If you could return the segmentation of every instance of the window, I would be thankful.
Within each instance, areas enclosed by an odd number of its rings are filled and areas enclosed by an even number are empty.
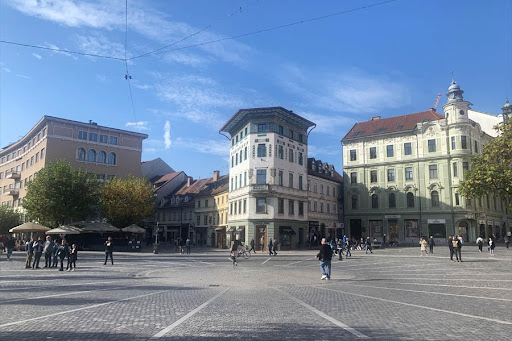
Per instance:
[[[370,159],[376,159],[377,155],[376,151],[376,147],[370,147]]]
[[[324,204],[322,201],[320,204],[320,213],[323,213],[324,211]]]
[[[353,209],[357,209],[358,203],[358,199],[356,195],[352,195],[351,200],[351,208]]]
[[[244,150],[244,160],[247,160],[247,147],[245,147]]]
[[[317,193],[317,184],[315,181],[314,185],[314,189],[313,192],[316,193]]]
[[[430,139],[432,140],[428,140],[428,152],[436,152],[436,140],[434,139]]]
[[[266,132],[267,130],[267,125],[265,124],[258,124],[258,132]]]
[[[35,158],[35,159],[36,164],[39,160],[39,153],[36,153]]]
[[[463,162],[463,175],[464,177],[466,173],[469,169],[469,162]]]
[[[298,214],[299,216],[303,216],[304,214],[304,202],[300,201],[298,203]]]
[[[324,192],[324,185],[322,184],[320,184],[320,194],[322,194],[323,196]]]
[[[197,202],[197,208],[200,208],[201,206],[201,202],[199,199]]]
[[[356,150],[350,150],[350,161],[355,161],[357,158]]]
[[[266,199],[264,198],[256,198],[256,204],[257,202],[256,209],[256,213],[265,213],[266,211]]]
[[[208,201],[209,200],[205,199],[205,206],[203,207],[209,207]]]
[[[429,165],[429,178],[432,179],[436,179],[438,178],[437,165]]]
[[[451,149],[454,150],[456,149],[456,139],[453,135],[451,138]]]
[[[393,145],[389,145],[386,147],[387,151],[387,157],[392,157],[394,156],[394,152]]]
[[[266,170],[264,169],[261,169],[257,170],[257,184],[266,184]]]
[[[238,187],[237,188],[238,184],[238,175],[235,175],[234,182],[234,187],[235,185],[234,189],[236,190]]]
[[[474,152],[477,153],[478,153],[478,144],[476,140],[474,142]]]
[[[431,201],[432,207],[438,207],[439,205],[439,193],[436,191],[432,191],[431,194]]]
[[[292,188],[293,188],[293,182],[294,178],[293,173],[289,173],[289,187]]]
[[[203,224],[206,225],[208,224],[208,220],[207,222],[208,217],[209,216],[205,215],[203,217]]]
[[[377,181],[377,172],[376,170],[372,170],[370,173],[371,184],[372,183],[376,183]]]
[[[288,212],[289,215],[293,215],[294,213],[294,200],[288,200],[289,205]]]
[[[327,209],[327,213],[330,214],[331,213],[330,204],[331,203],[327,203],[327,207],[326,205]]]
[[[279,170],[278,175],[278,184],[281,186],[283,186],[283,171],[281,170]]]
[[[97,158],[97,162],[100,163],[106,163],[106,152],[102,151],[101,150],[98,154]]]
[[[244,186],[247,186],[247,173],[245,170],[244,175]]]
[[[108,155],[108,164],[112,165],[116,165],[116,154],[112,152],[111,151]]]
[[[231,184],[230,188],[231,186],[231,191],[235,190],[234,189],[234,186],[233,181],[234,183],[234,178],[231,178]]]
[[[278,155],[279,159],[284,159],[284,149],[282,145],[279,145],[278,150]]]
[[[372,207],[373,209],[377,209],[378,207],[378,195],[374,194],[371,197]]]
[[[278,213],[279,213],[283,214],[284,212],[284,199],[280,198],[278,200]]]
[[[94,149],[90,149],[87,154],[87,161],[90,162],[95,162],[96,160],[96,151]]]
[[[85,161],[86,159],[86,152],[84,148],[78,148],[77,150],[77,154],[76,158],[80,161]],[[28,160],[27,162],[27,169],[28,167]]]
[[[87,132],[85,131],[79,131],[78,134],[78,139],[85,140],[87,140]]]
[[[238,155],[236,152],[235,157],[235,166],[238,165]]]
[[[457,162],[455,162],[452,164],[453,168],[453,175],[454,177],[458,177],[458,171]]]
[[[247,200],[245,198],[243,201],[243,213],[246,213]]]
[[[314,207],[313,211],[316,212],[317,212],[318,202],[316,201],[314,201]]]
[[[390,193],[388,197],[389,207],[390,208],[396,208],[396,197],[394,193]]]
[[[245,136],[249,135],[248,134],[248,128],[246,127],[244,131],[245,131]]]
[[[303,178],[302,175],[299,175],[298,182],[299,182],[298,186],[299,184],[299,190],[303,190],[303,186],[302,182]]]
[[[405,167],[405,180],[413,180],[413,168],[411,167]]]
[[[460,200],[459,193],[455,193],[455,204],[456,206],[460,206]]]
[[[395,169],[391,168],[389,170],[388,168],[387,174],[388,182],[391,182],[395,181]]]
[[[461,136],[461,148],[463,149],[467,149],[467,137],[465,136]]]
[[[96,133],[90,133],[89,136],[89,141],[92,141],[97,142],[98,136],[98,134]]]
[[[292,162],[293,164],[294,160],[294,154],[293,149],[290,148],[289,151],[288,155],[289,157],[289,162]]]
[[[303,154],[304,153],[300,152],[298,154],[298,161],[299,165],[303,165]]]
[[[266,157],[266,145],[264,144],[258,144],[257,155],[257,157]]]
[[[407,202],[407,207],[410,208],[414,207],[414,194],[412,192],[408,192],[406,196]]]
[[[283,126],[278,126],[278,134],[283,135],[284,135],[284,130]]]
[[[356,184],[357,182],[357,173],[355,172],[351,172],[350,175],[351,184]]]
[[[412,155],[412,145],[409,141],[409,143],[404,143],[404,155]]]
[[[100,135],[100,143],[105,143],[105,145],[108,141],[108,136],[106,135]]]

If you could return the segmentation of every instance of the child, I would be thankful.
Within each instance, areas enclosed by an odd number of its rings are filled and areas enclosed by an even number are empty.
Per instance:
[[[72,244],[72,247],[69,253],[68,260],[68,262],[66,270],[69,271],[75,271],[76,267],[77,253],[77,246],[76,244]]]

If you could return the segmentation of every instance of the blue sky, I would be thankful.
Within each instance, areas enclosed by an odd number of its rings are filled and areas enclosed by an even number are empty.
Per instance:
[[[0,43],[0,147],[20,139],[44,114],[86,122],[91,119],[101,125],[147,133],[149,137],[143,144],[143,161],[160,157],[175,169],[184,171],[195,178],[211,177],[213,170],[228,173],[229,141],[217,131],[240,108],[283,106],[317,123],[310,136],[309,155],[342,169],[341,139],[355,123],[377,115],[384,117],[422,111],[433,106],[438,92],[443,94],[437,111],[446,101],[445,93],[450,84],[452,71],[475,110],[499,114],[507,96],[512,97],[512,2],[508,0],[478,1],[417,1],[399,0],[339,15],[334,14],[378,3],[380,0],[315,1],[233,0],[200,1],[128,0],[127,58],[132,58],[174,43],[172,47],[127,62],[134,102],[132,106],[124,61],[45,50]],[[10,0],[0,2],[0,40],[120,58],[125,58],[125,0],[78,1]],[[327,17],[239,38],[206,43],[323,16]]]

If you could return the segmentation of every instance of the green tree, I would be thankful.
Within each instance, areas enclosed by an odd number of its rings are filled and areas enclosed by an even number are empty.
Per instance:
[[[460,183],[459,188],[459,193],[468,198],[478,198],[488,194],[497,196],[506,201],[509,209],[512,209],[512,119],[496,127],[500,135],[484,146],[482,154],[476,156],[471,159],[471,168],[464,176],[465,180]]]
[[[72,170],[71,166],[66,160],[58,160],[49,164],[39,171],[34,180],[29,183],[26,195],[22,204],[28,215],[32,220],[36,220],[50,227],[75,221],[84,220],[94,212],[94,206],[98,204],[99,198],[99,184],[95,178],[88,179],[88,174],[82,169],[76,170]]]
[[[154,212],[154,197],[152,185],[146,179],[130,176],[124,179],[117,178],[105,184],[101,191],[101,207],[102,215],[106,217],[110,223],[117,227],[122,228],[131,224],[138,223],[144,219],[150,217]]]
[[[20,225],[22,222],[22,214],[10,207],[1,204],[0,209],[0,234],[7,234],[9,230],[13,227]]]

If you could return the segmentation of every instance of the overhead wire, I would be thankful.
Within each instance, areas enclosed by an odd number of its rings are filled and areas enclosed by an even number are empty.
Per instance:
[[[137,120],[132,90],[131,85],[131,80],[132,78],[129,72],[127,56],[127,52],[128,32],[128,0],[125,0],[125,42],[124,46],[125,50],[124,52],[125,56],[124,60],[126,72],[125,77],[128,83],[128,87],[131,101],[132,111],[134,118],[135,126],[138,133],[139,131],[139,124]]]

